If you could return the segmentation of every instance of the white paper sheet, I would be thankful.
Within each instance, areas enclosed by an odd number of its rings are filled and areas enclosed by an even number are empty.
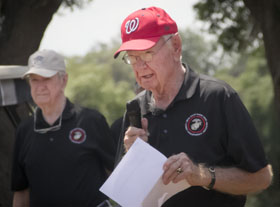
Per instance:
[[[99,190],[115,201],[123,207],[159,207],[169,198],[175,194],[189,187],[189,184],[184,180],[176,184],[172,183],[172,182],[167,185],[164,185],[161,178],[163,171],[162,167],[167,158],[161,153],[141,139],[138,138],[106,181]]]

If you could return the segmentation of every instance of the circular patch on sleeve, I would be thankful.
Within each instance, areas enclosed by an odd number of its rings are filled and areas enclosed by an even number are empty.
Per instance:
[[[79,144],[83,143],[86,139],[86,134],[84,130],[80,128],[75,128],[71,130],[69,134],[69,138],[71,141],[72,142],[78,144]]]
[[[197,136],[202,135],[206,131],[208,127],[208,123],[206,117],[204,115],[196,113],[197,114],[193,114],[187,118],[185,124],[185,128],[188,133],[189,134],[193,136]]]

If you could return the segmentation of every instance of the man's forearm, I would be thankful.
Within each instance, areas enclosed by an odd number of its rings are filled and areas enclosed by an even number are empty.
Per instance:
[[[261,191],[267,188],[270,184],[272,180],[272,170],[270,165],[267,165],[267,166],[254,173],[247,172],[237,168],[221,168],[217,167],[216,170],[216,181],[214,187],[215,190],[226,193],[237,195],[244,195]]]
[[[28,207],[30,206],[29,193],[29,189],[27,189],[20,191],[16,191],[14,192],[13,201],[13,207]]]

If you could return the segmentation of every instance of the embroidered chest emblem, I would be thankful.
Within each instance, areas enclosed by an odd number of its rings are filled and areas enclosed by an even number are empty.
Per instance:
[[[187,118],[185,124],[185,128],[188,133],[189,134],[193,136],[197,136],[201,135],[206,132],[206,131],[208,127],[208,123],[206,117],[204,115],[196,113],[197,114],[193,114]]]
[[[74,143],[79,144],[83,143],[86,139],[86,134],[84,130],[80,128],[75,128],[71,130],[69,134],[69,137],[70,141]]]

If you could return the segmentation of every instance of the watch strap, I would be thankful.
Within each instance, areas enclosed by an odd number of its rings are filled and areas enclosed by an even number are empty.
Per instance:
[[[206,187],[207,186],[203,187],[208,190],[212,190],[214,186],[216,181],[215,168],[211,166],[208,168],[209,173],[210,171],[211,176],[211,180],[210,184]]]

